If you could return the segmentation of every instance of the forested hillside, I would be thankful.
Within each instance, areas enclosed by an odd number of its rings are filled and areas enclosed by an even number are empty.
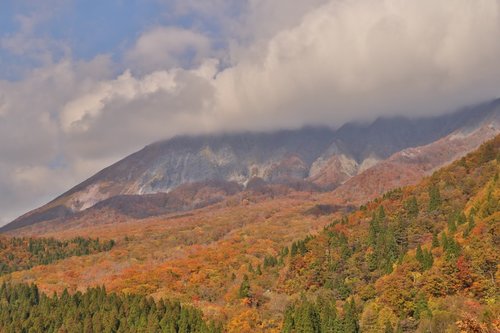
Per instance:
[[[416,186],[396,189],[344,216],[328,201],[328,195],[315,196],[304,193],[278,199],[252,202],[250,197],[242,204],[228,202],[221,206],[174,218],[153,219],[140,222],[87,229],[87,236],[93,239],[54,240],[6,239],[1,243],[20,253],[14,258],[27,258],[27,267],[47,263],[48,265],[1,276],[3,281],[12,281],[3,287],[0,302],[3,327],[35,327],[47,306],[58,310],[49,317],[47,330],[66,328],[68,324],[80,320],[77,331],[95,327],[115,327],[110,331],[123,332],[126,327],[135,332],[208,332],[220,329],[207,323],[212,319],[223,324],[223,331],[233,333],[286,332],[497,332],[499,328],[498,277],[500,206],[500,135],[475,152],[436,172]],[[178,299],[192,313],[188,317],[201,325],[181,326],[181,316],[166,315],[157,301],[154,306],[149,296],[159,299]],[[58,297],[39,296],[40,302],[29,301],[37,288],[49,293],[57,290]],[[89,308],[88,298],[94,299],[98,293],[100,306]],[[116,239],[116,246],[112,241],[96,242],[98,234]],[[72,259],[50,263],[45,258],[60,258],[72,254]],[[316,227],[310,236],[303,237],[312,226]],[[105,293],[99,286],[104,284],[111,294]],[[22,282],[35,282],[38,287],[28,286]],[[96,253],[113,246],[109,253]],[[87,294],[77,292],[89,288]],[[8,302],[18,297],[20,302]],[[70,233],[61,235],[71,239]]]
[[[9,238],[0,238],[0,275],[8,274],[15,271],[26,270],[38,265],[46,265],[61,259],[73,256],[79,256],[92,254],[104,251],[109,251],[114,245],[114,240],[101,241],[97,239],[78,237],[68,240],[57,240],[53,238],[30,238],[26,237],[20,238],[15,237]]]
[[[77,292],[71,296],[66,290],[60,295],[48,296],[39,292],[37,286],[24,284],[12,285],[4,283],[0,288],[0,332],[142,332],[147,333],[152,332],[185,333],[189,332],[204,333],[216,333],[222,331],[220,325],[204,321],[200,310],[187,306],[183,306],[178,302],[161,299],[157,301],[143,296],[107,293],[104,287],[91,288],[84,293]]]
[[[493,140],[483,145],[480,149],[432,175],[417,186],[393,190],[347,217],[335,221],[319,234],[294,244],[276,286],[296,298],[286,310],[282,332],[499,332],[499,296],[497,284],[500,236],[500,135]]]

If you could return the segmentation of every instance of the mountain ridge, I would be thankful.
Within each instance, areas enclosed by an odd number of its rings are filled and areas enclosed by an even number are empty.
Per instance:
[[[403,149],[433,142],[458,130],[477,129],[483,122],[500,120],[500,99],[441,116],[412,119],[399,117],[378,119],[370,124],[346,124],[336,130],[324,127],[315,128],[309,127],[298,130],[283,130],[270,133],[244,133],[197,136],[181,136],[151,144],[102,170],[45,205],[27,213],[0,229],[0,231],[7,231],[56,218],[66,218],[77,212],[83,211],[102,201],[118,195],[137,195],[169,192],[181,185],[212,180],[235,182],[244,187],[254,178],[260,178],[269,183],[285,184],[302,181],[326,190],[335,189],[353,177],[364,172]],[[470,145],[469,150],[476,147]]]

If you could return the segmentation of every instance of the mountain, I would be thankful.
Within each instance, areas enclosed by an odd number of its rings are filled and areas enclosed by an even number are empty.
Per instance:
[[[498,304],[498,232],[500,225],[500,134],[470,154],[439,170],[414,186],[390,191],[348,216],[336,220],[319,233],[293,243],[287,263],[281,271],[276,286],[279,291],[297,296],[285,313],[282,332],[302,332],[306,326],[313,332],[497,332],[500,327]],[[250,285],[259,284],[257,277]]]
[[[295,192],[269,200],[256,201],[246,200],[224,202],[184,214],[155,216],[118,224],[87,225],[78,229],[60,230],[39,238],[10,238],[3,242],[8,265],[5,276],[0,276],[0,283],[5,281],[2,305],[7,313],[19,313],[18,319],[37,306],[35,301],[22,306],[8,301],[11,288],[19,283],[35,283],[41,295],[58,294],[77,303],[84,291],[103,286],[113,300],[126,295],[129,299],[144,295],[149,299],[175,299],[187,306],[195,306],[203,311],[204,319],[222,322],[227,333],[329,332],[495,332],[499,329],[498,292],[498,229],[500,221],[500,134],[479,148],[411,186],[392,190],[351,212],[337,211],[329,193]],[[137,325],[145,326],[152,318],[145,316]],[[86,254],[86,244],[95,244],[95,250]],[[115,306],[104,306],[102,312],[114,312]],[[23,294],[28,298],[33,287],[26,286]],[[20,262],[11,253],[11,249],[23,256]],[[52,296],[54,305],[60,303]]]
[[[454,147],[456,141],[448,143],[455,153],[433,161],[430,168],[425,168],[408,179],[417,180],[431,169],[442,165],[460,154],[465,154],[498,131],[498,120],[500,116],[500,99],[439,117],[413,119],[399,118],[380,118],[370,124],[347,124],[336,130],[325,128],[308,128],[267,133],[244,133],[191,137],[183,136],[152,144],[103,170],[46,205],[24,215],[0,229],[4,232],[47,221],[71,218],[99,203],[123,207],[128,199],[133,206],[142,201],[144,210],[150,209],[146,198],[155,198],[151,213],[129,213],[147,216],[205,206],[222,200],[227,187],[255,185],[260,179],[265,184],[283,184],[294,189],[333,190],[358,174],[365,178],[368,171],[378,176],[380,168],[391,173],[391,160],[377,169],[373,169],[378,163],[407,148],[431,144],[445,136],[462,134],[464,145]],[[206,198],[211,190],[220,193],[197,203],[189,203],[175,189],[190,183],[193,191],[204,193]],[[469,143],[470,134],[485,126],[491,127],[487,135],[478,135]],[[372,195],[388,188],[381,186],[379,190],[371,190]],[[206,186],[206,181],[217,181],[217,185]],[[413,163],[398,163],[403,169]],[[346,185],[351,191],[355,191],[356,186]],[[141,199],[136,195],[151,195]],[[151,194],[165,193],[157,197]],[[166,200],[172,203],[165,207]],[[365,198],[363,193],[357,200]]]
[[[437,169],[454,161],[477,148],[484,142],[494,138],[500,131],[500,117],[498,112],[487,117],[477,126],[464,127],[454,131],[450,134],[429,144],[417,147],[407,148],[394,154],[386,159],[351,178],[334,190],[332,194],[334,202],[348,204],[361,204],[395,188],[418,183],[423,177],[429,175]]]

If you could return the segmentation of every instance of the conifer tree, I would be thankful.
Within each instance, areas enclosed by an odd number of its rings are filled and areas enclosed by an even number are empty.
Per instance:
[[[359,331],[359,322],[357,310],[355,302],[353,298],[350,299],[352,300],[345,302],[344,307],[343,331],[343,332],[350,333],[358,333]]]
[[[436,185],[431,185],[428,192],[429,194],[429,210],[430,212],[435,211],[441,206],[441,197],[439,187]]]
[[[240,286],[238,294],[239,298],[249,298],[250,296],[250,284],[248,276],[246,274],[243,276],[243,280]]]
[[[457,226],[456,226],[454,217],[450,215],[448,219],[448,232],[451,233],[455,233],[457,230]]]
[[[440,246],[439,240],[437,234],[437,232],[435,232],[433,233],[432,244],[432,248],[436,248]]]

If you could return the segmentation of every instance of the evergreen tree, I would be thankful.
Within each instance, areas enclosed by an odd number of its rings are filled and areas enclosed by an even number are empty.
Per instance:
[[[460,246],[456,240],[452,237],[447,238],[447,245],[445,249],[445,256],[447,260],[453,260],[458,258],[460,254],[461,250]]]
[[[239,298],[248,298],[251,296],[250,293],[250,284],[248,276],[246,274],[243,276],[243,280],[240,286],[238,294]]]
[[[448,219],[448,226],[447,226],[449,234],[450,233],[455,233],[457,230],[457,225],[456,227],[454,216],[452,216],[450,215]]]
[[[431,316],[431,312],[428,306],[428,303],[426,298],[424,294],[422,293],[418,293],[415,301],[414,312],[414,318],[418,320],[426,316]]]
[[[422,249],[420,245],[420,243],[417,247],[416,252],[416,256],[417,262],[418,260],[421,264],[424,260],[424,258]]]
[[[408,214],[408,216],[413,218],[417,217],[419,213],[419,209],[417,200],[415,196],[411,196],[406,202],[405,204],[405,208]]]
[[[457,225],[460,225],[465,224],[467,219],[466,218],[465,214],[462,212],[458,214],[457,219]]]
[[[359,322],[357,310],[356,305],[353,298],[350,299],[352,300],[345,302],[344,307],[344,311],[343,328],[343,332],[350,333],[355,333],[359,332]]]
[[[5,332],[126,332],[163,332],[176,333],[180,332],[191,333],[218,333],[222,332],[221,326],[213,323],[208,324],[203,321],[201,311],[191,307],[180,306],[181,303],[161,300],[157,303],[152,298],[136,295],[108,294],[103,287],[92,288],[83,293],[78,292],[72,295],[65,291],[59,296],[55,294],[51,298],[39,292],[37,286],[23,284],[13,285],[4,283],[0,288],[0,331]]]
[[[429,196],[429,211],[435,211],[440,208],[441,204],[441,197],[439,187],[436,185],[431,185],[428,190]]]
[[[469,213],[468,223],[465,230],[464,231],[463,235],[464,237],[468,237],[470,233],[473,229],[475,226],[474,210],[471,210],[470,215]]]
[[[437,232],[435,232],[433,233],[432,244],[432,248],[436,248],[440,246],[439,240],[437,234]]]

